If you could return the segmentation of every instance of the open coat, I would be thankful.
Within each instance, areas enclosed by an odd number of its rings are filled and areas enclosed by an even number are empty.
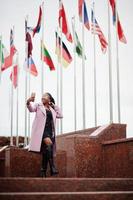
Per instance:
[[[45,127],[46,121],[46,110],[43,104],[41,103],[36,104],[32,105],[31,102],[27,107],[30,112],[36,112],[35,118],[33,122],[31,136],[29,147],[29,151],[40,152],[41,145],[42,141],[43,132]],[[54,110],[51,106],[50,109],[52,113],[53,118],[54,130],[57,130],[55,129],[56,125],[56,118],[61,118],[63,117],[61,111],[58,106],[54,106]]]

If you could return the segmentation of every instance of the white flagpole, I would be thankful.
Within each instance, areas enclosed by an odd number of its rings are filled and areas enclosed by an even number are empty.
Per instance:
[[[43,45],[44,43],[44,2],[42,2],[42,22],[41,26],[42,30],[42,36],[41,40],[43,41],[41,41]],[[41,75],[41,96],[44,92],[44,62],[42,61]],[[41,50],[42,52],[43,51],[42,47]],[[43,52],[40,53],[42,54]]]
[[[13,146],[13,112],[14,110],[13,111],[14,106],[13,103],[14,105],[13,99],[14,101],[14,91],[13,87],[14,81],[14,60],[12,60],[12,75],[11,90],[11,129],[10,142],[10,146]],[[14,30],[15,30],[13,25],[13,42],[14,40]]]
[[[97,76],[96,69],[96,45],[95,30],[95,4],[94,0],[93,1],[93,48],[94,60],[94,64],[93,62],[94,66],[94,115],[95,113],[94,117],[95,121],[95,126],[97,126],[97,84],[96,80]]]
[[[1,81],[1,76],[2,70],[1,72],[2,68],[2,35],[0,35],[0,83]]]
[[[27,134],[28,138],[28,145],[30,141],[30,112],[28,112],[28,136]],[[29,65],[29,69],[28,78],[28,96],[30,96],[30,77],[31,77],[30,73],[31,69],[31,65]]]
[[[59,57],[57,53],[57,105],[59,105]],[[57,134],[59,134],[59,122],[57,119]],[[57,26],[57,42],[59,39],[59,30]]]
[[[60,48],[61,46],[60,53],[60,107],[63,113],[63,71],[62,66],[63,68],[62,63],[62,17],[60,20],[60,29],[61,33]],[[63,122],[61,118],[60,123],[60,134],[64,133],[63,132]],[[59,0],[59,9],[60,11],[60,7],[62,4],[62,0]]]
[[[86,104],[85,99],[85,60],[84,45],[85,47],[84,42],[84,4],[82,7],[82,45],[83,49],[82,56],[82,102],[83,116],[83,129],[87,128],[86,127],[86,118],[85,111],[86,107],[85,102]]]
[[[76,45],[75,30],[75,15],[72,19],[72,25],[73,31],[74,45],[73,51],[74,55],[74,129],[76,132],[77,128],[77,114],[76,107],[77,103],[76,92],[76,81],[77,83],[76,76]]]
[[[62,61],[62,17],[61,19],[61,42],[60,40],[61,44],[60,43],[61,47],[61,53],[60,51],[61,55],[61,59],[60,62],[61,60],[60,65],[61,63],[60,70],[60,106],[63,113],[63,70],[62,66],[63,68]],[[61,118],[60,125],[60,132],[62,135],[63,131],[63,122]]]
[[[27,108],[25,105],[25,133],[24,142],[24,146],[28,145],[27,144]],[[27,63],[26,62],[27,66],[25,67],[28,67],[28,43],[29,42],[25,41],[25,56]],[[27,74],[27,69],[25,72],[25,103],[26,105],[27,95],[27,77],[28,79]],[[28,14],[26,17],[27,25],[28,23]],[[25,36],[26,38],[26,34],[25,32]]]
[[[18,80],[19,82],[19,76],[18,78],[19,74],[19,54],[17,51],[17,59],[16,57],[17,61],[16,63],[17,65],[17,81],[16,96],[16,145],[18,148],[19,144],[19,140],[18,129],[18,125],[19,119],[17,118],[19,118],[18,114],[19,114],[18,99],[19,95],[19,85]]]
[[[109,0],[108,2],[108,55],[109,69],[109,95],[110,109],[110,123],[114,122],[113,121],[113,101],[112,86],[112,67],[111,52],[111,36],[110,21],[110,13]]]
[[[117,96],[118,110],[118,122],[121,123],[121,115],[120,100],[120,80],[119,65],[119,50],[118,39],[117,28],[118,30],[118,25],[117,20],[118,22],[117,7],[117,0],[115,1],[116,5],[115,7],[116,19],[116,63],[117,67],[116,65],[117,75]]]

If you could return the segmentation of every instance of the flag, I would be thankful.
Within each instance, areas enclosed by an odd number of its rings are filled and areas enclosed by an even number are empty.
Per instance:
[[[37,76],[38,74],[35,64],[31,56],[25,59],[25,61],[24,66],[25,70],[31,73],[32,75]]]
[[[11,72],[10,79],[12,81],[14,88],[16,88],[18,84],[18,65],[14,65],[13,67],[13,71]]]
[[[86,4],[84,0],[78,0],[78,4],[79,18],[80,22],[83,22],[85,26],[88,30],[90,30],[90,26],[89,21],[87,10]],[[84,9],[84,16],[83,18],[83,13],[82,12]],[[83,5],[84,7],[82,10]]]
[[[113,24],[116,25],[117,24],[117,31],[119,40],[124,43],[127,43],[127,41],[122,28],[119,18],[118,13],[117,13],[116,12],[116,7],[115,0],[109,0],[112,10],[113,16]],[[117,14],[117,19],[117,23],[116,21],[116,14]]]
[[[57,31],[56,33],[56,48],[55,53],[56,53],[58,57],[60,62],[61,62],[61,50],[62,52],[62,63],[64,67],[66,67],[72,62],[72,58],[65,44],[64,43],[63,41],[61,46],[61,38],[57,35]],[[62,45],[62,49],[61,47]]]
[[[2,67],[2,71],[6,70],[7,69],[12,66],[13,61],[13,57],[14,55],[17,51],[14,44],[14,34],[12,29],[11,28],[10,35],[10,55],[4,46],[3,44],[3,52],[4,56],[3,54],[4,59],[3,57],[4,61]]]
[[[28,27],[27,26],[27,30],[31,31],[33,35],[33,38],[35,34],[40,32],[41,25],[42,17],[42,9],[40,5],[39,10],[39,14],[37,24],[35,27],[36,28]]]
[[[77,54],[81,59],[83,54],[83,49],[80,42],[77,34],[75,30],[73,28],[73,31],[75,39],[75,49]],[[85,58],[86,60],[86,55]]]
[[[103,53],[105,53],[107,49],[107,46],[108,44],[104,35],[101,29],[98,24],[96,19],[94,18],[94,14],[92,9],[91,12],[91,22],[92,20],[91,27],[91,31],[93,34],[97,34],[99,38],[99,40],[101,44],[101,48]]]
[[[9,54],[2,43],[1,38],[0,41],[0,65],[1,67],[4,63],[4,52],[3,54],[4,51],[3,50],[5,49],[5,53],[8,57],[8,53]]]
[[[3,71],[12,65],[12,60],[10,58],[10,54],[6,48],[1,42],[0,45],[0,56],[1,54],[0,59],[0,63],[2,67],[1,66],[1,71]]]
[[[29,58],[32,54],[33,47],[32,42],[31,36],[29,32],[28,31],[27,24],[27,20],[25,20],[25,40],[27,43],[26,49],[27,47],[26,52],[27,50],[27,55]]]
[[[49,53],[45,46],[42,42],[41,40],[41,60],[43,61],[49,66],[50,70],[55,70],[55,68],[53,62]]]
[[[11,29],[10,34],[10,53],[11,59],[12,59],[14,55],[17,51],[14,44],[14,34],[13,29]]]
[[[28,53],[27,51],[28,55],[29,58],[32,54],[33,47],[32,42],[31,36],[29,32],[27,32],[26,35],[27,49]]]
[[[72,36],[69,29],[66,16],[65,10],[63,4],[61,0],[59,0],[59,23],[60,29],[62,26],[62,31],[65,35],[68,41],[72,43]]]

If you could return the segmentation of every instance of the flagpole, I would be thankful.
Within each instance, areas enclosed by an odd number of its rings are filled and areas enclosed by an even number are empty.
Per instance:
[[[11,129],[10,142],[10,146],[13,146],[13,109],[14,105],[13,107],[14,92],[13,88],[14,78],[14,62],[12,58],[12,75],[11,90]],[[13,42],[14,40],[14,33],[15,29],[13,25]]]
[[[41,95],[43,95],[44,91],[44,63],[42,59],[42,63],[41,74]],[[44,43],[44,2],[42,2],[42,26],[41,24],[42,30],[42,36],[41,40],[43,41],[41,41],[43,45]],[[42,47],[41,50],[42,51],[43,51]],[[41,53],[42,55],[42,52]]]
[[[59,56],[57,56],[57,105],[59,105]],[[59,134],[59,122],[57,119],[57,134]],[[59,29],[57,26],[57,42],[59,37],[59,35],[58,37],[59,33]]]
[[[27,144],[27,108],[25,105],[25,133],[24,142],[24,146],[28,145]],[[25,102],[26,104],[27,96],[27,77],[28,79],[27,74],[27,69],[25,72]],[[28,41],[25,41],[25,55],[27,63],[27,66],[25,67],[28,67]],[[27,24],[28,22],[28,16],[27,14],[26,18]],[[25,32],[25,36],[26,38],[26,34]],[[26,29],[25,31],[27,31]]]
[[[61,62],[60,71],[60,106],[63,113],[63,71],[62,66],[63,68],[62,63],[62,17],[61,19],[61,52],[60,50],[61,56],[61,60],[60,64]],[[63,122],[61,118],[60,125],[60,132],[62,135],[63,131]]]
[[[117,7],[117,0],[115,2],[115,7],[116,21],[116,66],[117,64],[116,68],[117,72],[116,70],[117,74],[117,95],[118,109],[118,122],[121,123],[121,115],[120,100],[120,80],[119,65],[119,50],[118,39],[117,28],[118,30],[118,25],[117,20],[118,22]]]
[[[85,60],[84,45],[84,4],[82,7],[82,44],[83,48],[82,61],[82,102],[83,116],[83,129],[87,128],[86,127],[86,122],[85,109],[86,105],[85,107]]]
[[[27,67],[29,67],[28,80],[28,96],[30,96],[30,76],[31,68],[31,64],[29,64],[29,66]],[[28,112],[28,145],[30,141],[30,112]]]
[[[97,75],[96,70],[96,44],[95,29],[95,1],[93,0],[93,48],[94,52],[93,50],[94,57],[94,61],[93,59],[94,63],[94,113],[95,113],[94,117],[95,121],[94,119],[95,125],[96,128],[97,124],[97,86],[96,79]]]
[[[108,48],[108,55],[109,69],[109,96],[110,110],[110,123],[114,122],[113,121],[113,101],[112,86],[112,67],[111,52],[111,36],[110,21],[110,13],[109,0],[108,3],[108,45],[109,43]]]
[[[73,50],[74,56],[74,129],[76,132],[77,128],[77,114],[76,107],[77,103],[76,92],[76,84],[77,86],[76,81],[77,83],[76,76],[76,45],[75,30],[75,15],[72,19],[73,34],[74,42],[74,46]]]
[[[17,81],[16,96],[16,144],[17,148],[19,145],[19,141],[18,128],[18,122],[19,122],[18,118],[19,118],[18,114],[19,110],[18,103],[19,89],[19,84],[18,83],[19,79],[18,81],[19,71],[19,60],[18,62],[19,58],[19,54],[17,51],[17,63],[16,61],[17,65],[17,71],[18,69],[17,74]]]

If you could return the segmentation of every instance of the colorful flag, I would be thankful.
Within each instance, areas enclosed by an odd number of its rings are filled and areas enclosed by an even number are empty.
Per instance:
[[[85,26],[89,31],[90,29],[89,19],[88,16],[87,9],[86,5],[85,0],[79,0],[78,3],[79,1],[78,6],[79,14],[79,18],[80,22],[83,22]],[[81,13],[83,12],[84,10],[84,13]],[[83,15],[84,14],[84,17]]]
[[[49,66],[50,70],[55,70],[55,68],[53,62],[49,53],[45,46],[42,42],[41,40],[41,60],[43,61]]]
[[[76,31],[73,30],[75,39],[75,49],[77,54],[81,59],[83,54],[83,49],[80,42],[77,34]],[[86,60],[86,55],[85,58]]]
[[[0,44],[1,45],[0,50],[0,56],[1,54],[0,58],[1,56],[0,60],[1,58],[0,63],[2,67],[1,68],[2,72],[3,71],[12,65],[12,61],[10,57],[10,54],[3,44]]]
[[[27,52],[29,58],[32,54],[33,47],[32,42],[31,36],[29,32],[28,31],[27,24],[27,20],[25,20],[25,40],[27,43],[27,50],[26,48]]]
[[[13,71],[11,73],[10,78],[13,84],[14,88],[16,88],[18,84],[18,65],[14,65],[13,67]]]
[[[40,32],[41,25],[42,17],[42,9],[40,5],[39,10],[39,14],[37,24],[35,28],[29,27],[27,27],[27,30],[31,31],[33,35],[33,38],[35,34]]]
[[[68,41],[72,43],[72,36],[69,29],[66,16],[65,10],[63,4],[61,0],[59,0],[59,25],[61,29],[62,27],[62,31],[65,35]]]
[[[10,35],[10,55],[4,46],[3,44],[3,62],[4,60],[2,67],[2,71],[6,70],[7,69],[12,66],[13,61],[13,57],[14,55],[17,51],[14,44],[14,35],[12,34],[14,34],[12,29],[11,28]]]
[[[56,49],[55,53],[56,53],[59,59],[59,62],[61,62],[61,51],[62,53],[62,63],[64,67],[66,67],[72,62],[72,58],[65,44],[64,43],[63,41],[61,46],[61,38],[57,35],[57,31],[56,33]],[[62,45],[62,49],[61,47]]]
[[[91,31],[93,34],[97,34],[99,38],[99,40],[101,44],[101,48],[103,53],[105,53],[107,49],[107,46],[108,44],[104,35],[102,31],[101,30],[101,29],[98,24],[96,19],[94,18],[94,14],[92,9],[91,12],[91,22],[92,20],[91,27]]]
[[[38,74],[35,64],[31,56],[27,58],[26,59],[24,65],[25,70],[31,73],[32,75],[37,76]]]
[[[112,10],[113,16],[113,24],[116,25],[117,25],[117,30],[118,36],[120,41],[124,43],[127,43],[127,41],[122,28],[121,24],[119,19],[118,12],[116,13],[116,7],[115,0],[109,0]],[[117,23],[116,20],[116,15],[117,13]]]

